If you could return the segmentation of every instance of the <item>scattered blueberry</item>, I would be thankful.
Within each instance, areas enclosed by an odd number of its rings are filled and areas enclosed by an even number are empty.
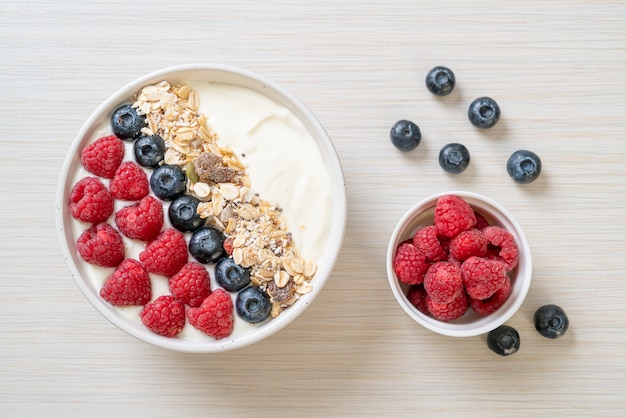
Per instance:
[[[155,195],[162,200],[172,200],[181,195],[186,191],[186,176],[180,167],[173,165],[161,165],[154,170],[150,178],[150,186]]]
[[[451,93],[455,85],[455,75],[449,68],[442,66],[433,67],[427,74],[426,79],[426,88],[433,94],[439,96],[445,96]]]
[[[497,124],[500,118],[500,109],[497,103],[492,98],[486,97],[481,97],[474,100],[470,105],[468,111],[468,117],[470,121],[476,128],[487,129],[491,128]]]
[[[142,129],[145,125],[145,117],[138,115],[136,110],[129,104],[118,107],[113,113],[111,119],[112,130],[115,135],[121,139],[130,140],[137,138],[140,134]]]
[[[541,173],[542,165],[540,158],[533,152],[526,150],[517,150],[509,158],[506,165],[507,171],[511,178],[516,182],[522,184],[527,184],[532,182],[538,178]]]
[[[250,282],[250,270],[237,264],[232,257],[222,257],[217,263],[215,269],[215,277],[220,286],[230,292],[236,292],[246,287]]]
[[[156,135],[149,136],[143,135],[134,142],[134,154],[136,162],[140,165],[145,167],[154,168],[158,166],[164,159],[165,151],[166,149],[164,141],[160,136]]]
[[[182,232],[194,231],[203,226],[205,222],[203,218],[201,218],[197,211],[199,201],[195,196],[184,194],[173,200],[168,209],[168,214],[170,222],[172,226]]]
[[[512,327],[505,325],[501,325],[501,326],[489,332],[487,338],[487,344],[490,350],[501,356],[507,356],[516,353],[520,346],[520,338],[518,332]]]
[[[239,292],[236,299],[235,306],[237,314],[244,320],[250,323],[258,323],[263,321],[269,316],[272,307],[269,296],[263,291],[256,286],[250,286]]]
[[[214,263],[221,259],[226,254],[223,246],[225,238],[223,233],[216,228],[205,226],[195,231],[192,235],[189,241],[189,253],[199,262],[205,264],[210,263]]]
[[[453,174],[459,174],[466,170],[470,162],[470,154],[467,148],[463,144],[457,143],[449,143],[440,149],[439,158],[439,163],[442,169],[447,172]]]
[[[390,136],[392,142],[395,147],[402,151],[409,151],[415,149],[419,144],[421,140],[421,133],[419,127],[413,122],[406,120],[399,120],[391,127]]]
[[[565,334],[569,326],[569,319],[562,308],[553,304],[548,305],[544,305],[537,310],[534,315],[534,324],[537,331],[546,338],[555,339],[559,338]]]

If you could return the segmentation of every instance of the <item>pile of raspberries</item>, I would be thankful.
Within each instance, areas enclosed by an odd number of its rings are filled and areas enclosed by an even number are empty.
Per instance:
[[[398,279],[408,285],[407,298],[420,312],[442,321],[452,321],[463,316],[470,308],[480,316],[485,316],[494,312],[503,305],[511,294],[511,282],[508,273],[518,265],[518,247],[512,234],[500,226],[490,225],[486,219],[458,195],[444,195],[437,200],[434,212],[434,224],[419,228],[410,239],[405,240],[397,247],[393,262],[393,269]]]

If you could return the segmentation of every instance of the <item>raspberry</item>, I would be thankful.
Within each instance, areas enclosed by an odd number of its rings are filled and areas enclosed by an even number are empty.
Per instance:
[[[422,251],[428,260],[433,262],[445,260],[447,256],[446,252],[442,246],[442,244],[439,239],[439,235],[437,227],[434,224],[429,226],[423,227],[417,230],[413,238],[413,243],[418,249]]]
[[[476,225],[476,218],[472,207],[460,197],[455,195],[445,195],[440,197],[437,201],[434,213],[434,223],[437,227],[440,234],[450,238],[455,236],[461,232],[470,229]]]
[[[470,298],[469,302],[471,307],[478,315],[485,316],[494,312],[504,304],[510,295],[511,291],[511,284],[510,279],[506,277],[503,285],[489,298],[482,300],[474,299]]]
[[[491,258],[502,261],[505,264],[507,272],[516,267],[518,263],[518,247],[512,234],[501,227],[495,226],[490,226],[483,229],[482,231],[489,243],[489,252]]]
[[[395,273],[399,280],[407,284],[418,284],[423,283],[424,275],[428,269],[429,265],[424,254],[416,247],[412,243],[404,242],[397,248],[393,263],[393,268]]]
[[[169,228],[160,233],[155,239],[147,244],[145,249],[139,254],[139,258],[149,272],[163,275],[169,277],[174,276],[187,262],[188,258],[187,245],[184,237],[182,233],[173,228]]]
[[[140,315],[143,323],[147,328],[160,335],[172,338],[181,332],[185,324],[185,307],[182,301],[171,295],[164,295],[157,298],[145,306]]]
[[[437,303],[448,303],[456,299],[463,291],[463,280],[460,268],[452,263],[444,262],[437,262],[430,267],[427,272],[424,279],[424,287],[430,299]]]
[[[81,162],[84,168],[91,173],[104,178],[112,179],[121,163],[124,155],[124,146],[121,140],[114,135],[110,135],[98,139],[93,143],[84,148],[81,153]]]
[[[146,174],[140,166],[133,162],[129,161],[122,163],[116,171],[114,176],[109,185],[109,189],[112,196],[117,199],[133,201],[139,200],[148,195],[149,191],[149,182]]]
[[[482,300],[486,299],[493,295],[504,283],[506,279],[506,273],[504,263],[494,260],[473,256],[464,261],[461,267],[461,272],[467,293],[470,298]]]
[[[196,262],[190,262],[183,266],[169,281],[169,287],[170,293],[178,298],[186,304],[192,307],[196,307],[200,306],[203,300],[211,293],[210,284],[210,275],[206,268],[202,265]]]
[[[482,257],[487,255],[487,249],[488,243],[487,239],[480,230],[473,228],[469,230],[461,232],[451,240],[449,250],[450,253],[454,258],[462,261],[472,256]]]
[[[410,288],[406,296],[410,303],[425,315],[430,316],[427,305],[427,295],[426,291],[422,285],[415,285]]]
[[[234,240],[232,237],[229,237],[225,239],[223,245],[225,251],[228,255],[232,255],[233,250],[234,248],[233,244]]]
[[[106,267],[115,267],[119,265],[124,258],[124,246],[122,236],[111,225],[104,223],[99,223],[91,227],[80,235],[77,241],[76,248],[81,257],[88,263]]]
[[[120,209],[115,215],[115,222],[120,231],[129,238],[145,241],[153,240],[157,236],[163,225],[164,217],[162,205],[159,200],[151,196],[146,196],[138,203]]]
[[[477,221],[475,227],[476,229],[481,230],[488,226],[489,226],[489,222],[487,220],[483,215],[478,212],[474,211],[476,218]]]
[[[100,296],[109,303],[115,306],[144,305],[150,301],[151,297],[151,284],[149,276],[143,265],[139,261],[132,259],[124,259],[119,265],[113,273],[111,277],[109,277],[100,291]]]
[[[187,316],[191,325],[205,333],[217,339],[221,339],[228,336],[232,333],[234,321],[233,304],[231,297],[225,290],[218,288],[205,299],[199,307],[193,307],[188,309]]]
[[[462,317],[467,311],[469,302],[465,292],[461,292],[457,298],[447,303],[438,303],[428,296],[427,301],[427,306],[432,316],[437,319],[443,321],[451,321]]]
[[[94,177],[85,177],[77,182],[70,191],[69,200],[69,207],[71,215],[75,218],[84,222],[95,223],[106,221],[112,213],[114,209],[114,201],[106,187],[100,180]]]

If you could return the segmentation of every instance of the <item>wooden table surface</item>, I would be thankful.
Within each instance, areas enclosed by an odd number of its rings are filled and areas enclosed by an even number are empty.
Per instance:
[[[0,4],[0,72],[3,88],[0,111],[1,190],[6,202],[0,206],[0,416],[217,416],[221,417],[332,416],[626,416],[626,244],[626,1],[434,1],[409,0],[171,2],[6,0]],[[293,92],[314,112],[332,137],[345,171],[349,208],[345,241],[333,275],[317,300],[293,324],[258,344],[222,354],[195,355],[170,352],[142,343],[114,327],[92,308],[72,280],[62,257],[56,231],[54,205],[57,181],[65,154],[81,125],[102,101],[129,81],[166,66],[197,62],[224,63],[259,72]],[[394,225],[408,208],[427,195],[448,190],[466,190],[484,194],[500,202],[517,218],[528,236],[533,258],[533,283],[524,305],[508,323],[518,329],[522,339],[521,351],[505,359],[488,351],[484,337],[460,339],[435,335],[413,322],[394,301],[385,273],[385,250]],[[572,327],[561,340],[547,340],[535,332],[531,320],[536,307],[555,302],[567,310]],[[514,150],[525,148],[541,156],[545,168],[538,182],[517,186],[506,174],[505,161]],[[479,132],[468,123],[465,111],[471,99],[485,95],[495,98],[502,108],[502,121],[491,131]],[[423,132],[422,144],[411,153],[402,154],[389,143],[389,127],[401,117],[417,121]],[[460,176],[446,175],[437,164],[438,150],[448,142],[463,142],[473,155],[470,168]],[[423,84],[427,70],[436,65],[448,65],[457,75],[457,90],[445,99],[430,95]]]

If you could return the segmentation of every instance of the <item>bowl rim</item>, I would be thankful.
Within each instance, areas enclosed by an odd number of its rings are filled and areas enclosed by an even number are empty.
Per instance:
[[[524,301],[530,288],[532,277],[532,258],[528,241],[520,224],[507,209],[492,199],[479,193],[457,190],[451,190],[434,194],[422,199],[405,212],[394,228],[389,240],[386,257],[386,267],[388,279],[393,295],[405,313],[418,323],[432,332],[451,337],[468,337],[481,335],[487,333],[508,321],[518,310]],[[461,197],[473,206],[480,202],[491,207],[506,219],[509,227],[513,228],[512,232],[516,237],[519,253],[518,276],[513,284],[517,290],[517,297],[509,299],[496,313],[477,319],[476,324],[460,324],[453,322],[443,322],[423,314],[409,302],[404,293],[400,282],[396,277],[393,268],[393,259],[397,247],[404,237],[409,237],[406,228],[423,213],[434,208],[437,199],[445,195],[456,195]],[[523,280],[518,280],[520,272],[524,274]]]
[[[72,140],[63,163],[56,190],[55,219],[62,253],[74,281],[85,297],[98,312],[114,325],[131,336],[153,345],[174,351],[192,353],[210,353],[228,351],[244,347],[260,341],[281,330],[298,317],[317,297],[330,277],[338,259],[345,235],[347,220],[347,201],[344,172],[332,140],[313,112],[299,99],[284,88],[266,77],[249,70],[234,66],[216,63],[192,63],[164,67],[137,78],[119,89],[97,106]],[[80,146],[93,130],[97,121],[103,117],[104,112],[124,102],[141,87],[165,79],[171,80],[179,75],[197,72],[219,75],[222,79],[217,81],[248,87],[279,103],[294,113],[312,135],[326,163],[331,184],[332,212],[327,241],[319,260],[313,290],[272,321],[257,328],[254,332],[220,340],[197,341],[180,338],[169,338],[153,333],[141,325],[118,314],[90,288],[87,278],[83,278],[74,261],[77,255],[70,247],[67,237],[71,234],[65,220],[68,215],[67,202],[71,178],[71,168]],[[240,81],[239,83],[229,82],[224,79]]]

